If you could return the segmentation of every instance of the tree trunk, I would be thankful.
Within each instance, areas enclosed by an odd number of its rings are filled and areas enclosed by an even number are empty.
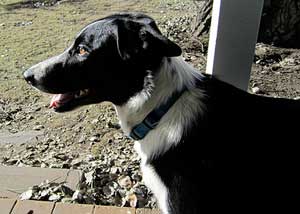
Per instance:
[[[197,16],[192,24],[192,28],[193,36],[198,37],[208,34],[210,29],[211,19],[212,18],[211,13],[213,4],[213,0],[210,0],[206,1],[200,5],[199,4]]]
[[[259,34],[258,41],[270,44],[273,44],[277,46],[288,47],[300,48],[300,0],[270,0],[265,2],[261,23]]]
[[[264,5],[260,28],[258,38],[258,42],[262,42],[268,44],[272,44],[278,46],[285,47],[300,48],[300,0],[265,0]],[[199,6],[198,13],[193,24],[192,23],[193,36],[199,37],[204,36],[209,33],[210,26],[212,6],[213,0],[206,0],[203,4]]]

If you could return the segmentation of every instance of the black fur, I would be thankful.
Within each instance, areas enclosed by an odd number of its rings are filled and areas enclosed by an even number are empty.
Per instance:
[[[195,115],[197,123],[191,125],[178,145],[170,150],[162,156],[149,163],[155,168],[170,192],[171,214],[180,214],[213,213],[219,212],[242,213],[249,211],[259,211],[272,212],[292,210],[296,208],[297,204],[294,197],[295,187],[299,178],[297,171],[299,167],[297,144],[300,140],[295,136],[299,129],[297,125],[300,118],[300,102],[294,100],[269,98],[250,94],[209,76],[204,76],[197,86],[205,91],[206,98],[201,100],[206,105],[206,110],[200,115]],[[217,168],[213,171],[208,168]]]
[[[294,100],[269,98],[250,94],[205,74],[202,79],[198,81],[197,87],[201,88],[205,95],[201,100],[205,107],[204,111],[194,116],[198,118],[188,129],[177,146],[172,148],[163,155],[152,160],[147,163],[153,166],[169,191],[170,213],[175,214],[191,214],[225,212],[233,213],[256,212],[275,212],[288,213],[288,210],[297,208],[295,200],[298,194],[296,190],[299,180],[298,172],[299,168],[298,154],[300,110],[300,102]],[[147,16],[139,14],[123,14],[108,17],[98,20],[84,28],[71,46],[62,54],[32,67],[24,73],[25,79],[32,85],[45,92],[52,93],[67,93],[89,88],[92,92],[87,98],[75,101],[68,110],[80,105],[100,102],[106,100],[118,105],[125,103],[131,96],[140,91],[144,86],[144,80],[149,70],[154,71],[160,64],[163,57],[177,56],[181,54],[180,48],[161,34],[153,19]],[[78,55],[79,47],[84,47],[89,53],[83,56]]]

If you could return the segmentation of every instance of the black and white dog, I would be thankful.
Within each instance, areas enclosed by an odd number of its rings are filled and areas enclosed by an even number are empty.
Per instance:
[[[78,106],[110,100],[115,106],[124,133],[136,140],[135,147],[142,160],[141,167],[146,185],[153,191],[164,214],[185,214],[214,213],[216,209],[233,213],[243,213],[249,210],[267,211],[292,208],[296,203],[292,194],[296,189],[296,175],[299,168],[297,158],[298,130],[300,118],[300,101],[284,99],[277,99],[253,95],[238,89],[211,76],[200,73],[180,57],[181,51],[180,47],[162,35],[153,19],[145,15],[132,13],[113,15],[96,21],[88,25],[80,32],[71,46],[61,54],[33,66],[24,73],[26,81],[43,92],[54,94],[50,106],[59,112],[72,110]],[[213,170],[206,168],[218,168]]]

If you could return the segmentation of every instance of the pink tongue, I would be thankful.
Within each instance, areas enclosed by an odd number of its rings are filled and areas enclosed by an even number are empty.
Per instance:
[[[75,93],[67,93],[65,94],[57,94],[53,96],[51,100],[50,105],[49,107],[52,108],[57,108],[73,99],[75,95]]]

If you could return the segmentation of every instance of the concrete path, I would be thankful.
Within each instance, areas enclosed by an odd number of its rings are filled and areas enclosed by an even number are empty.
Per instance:
[[[52,181],[51,180],[57,179],[56,182],[63,182],[66,178],[66,185],[72,189],[76,189],[76,186],[80,179],[80,171],[78,170],[54,169],[43,168],[25,167],[10,167],[0,166],[0,198],[15,198],[19,197],[17,193],[21,193],[25,191],[30,187],[34,185],[38,185],[46,180]]]

